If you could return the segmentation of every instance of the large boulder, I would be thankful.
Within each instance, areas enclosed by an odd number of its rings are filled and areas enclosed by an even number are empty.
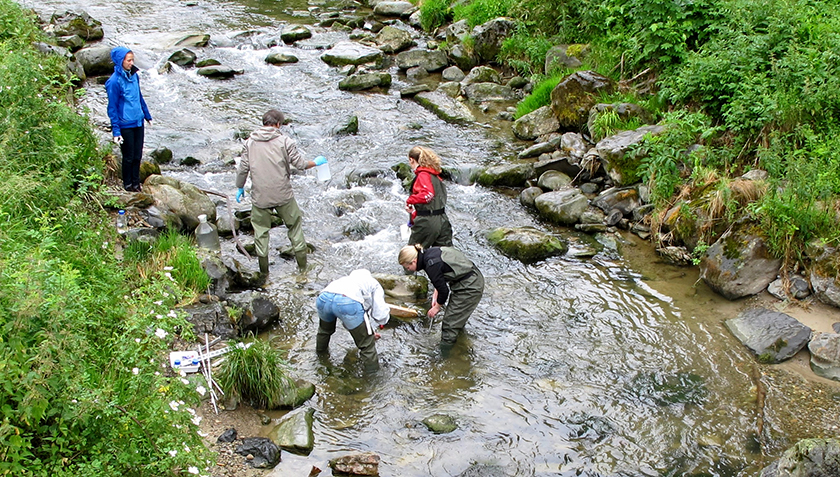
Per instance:
[[[550,106],[544,106],[524,115],[515,121],[512,128],[514,134],[517,138],[528,141],[532,141],[543,135],[555,132],[560,128],[560,124],[553,112]]]
[[[511,19],[500,17],[477,26],[473,30],[471,35],[474,45],[473,49],[478,58],[484,62],[493,62],[500,51],[504,41],[514,30],[515,24]]]
[[[397,66],[402,70],[407,70],[414,67],[421,67],[429,72],[434,72],[442,70],[449,65],[449,61],[446,55],[443,51],[439,50],[414,49],[398,53],[395,59]]]
[[[490,167],[479,174],[477,181],[480,185],[487,187],[495,186],[500,187],[524,187],[528,180],[535,178],[535,172],[533,166],[527,162],[520,164],[504,164]]]
[[[216,207],[212,200],[203,192],[193,185],[168,176],[152,175],[144,183],[144,192],[154,197],[156,207],[169,210],[178,216],[184,226],[185,231],[193,231],[198,225],[198,215],[207,215],[208,221],[216,221]]]
[[[111,47],[104,45],[97,45],[90,47],[81,49],[75,53],[75,57],[82,66],[87,76],[99,76],[110,75],[114,70],[114,66],[110,56]]]
[[[583,213],[587,210],[589,200],[577,189],[571,188],[558,191],[549,192],[539,195],[535,200],[535,205],[541,216],[555,223],[563,225],[570,225],[578,223]]]
[[[566,45],[564,44],[555,46],[548,50],[545,57],[544,71],[546,75],[550,75],[556,70],[561,68],[576,69],[582,65],[581,59],[585,57],[589,51],[588,45],[575,44],[573,45]]]
[[[289,44],[294,43],[294,42],[312,37],[312,31],[306,25],[290,24],[285,26],[281,32],[281,39],[284,43]]]
[[[414,96],[414,100],[423,107],[436,115],[440,118],[449,123],[460,124],[470,123],[475,121],[475,117],[467,106],[463,103],[445,94],[438,91],[427,92],[419,93]]]
[[[377,45],[384,53],[393,54],[398,53],[409,48],[415,44],[410,33],[402,29],[391,26],[385,26],[376,36],[374,40]]]
[[[840,265],[840,255],[835,247],[816,244],[809,244],[807,251],[809,256],[813,257],[810,269],[810,278],[811,286],[817,299],[826,304],[836,307],[840,307]]]
[[[331,66],[359,65],[367,63],[377,62],[381,62],[384,57],[382,50],[350,41],[340,41],[320,56],[321,60]]]
[[[637,171],[644,156],[637,154],[629,154],[628,151],[634,146],[642,142],[648,134],[655,136],[662,134],[665,130],[665,126],[644,126],[632,131],[623,131],[602,139],[597,143],[596,148],[605,169],[616,185],[627,185],[636,183],[639,179]]]
[[[269,432],[268,438],[281,449],[295,454],[308,455],[314,447],[314,436],[312,427],[314,420],[314,409],[308,408],[303,410],[287,414],[279,424]]]
[[[104,33],[101,22],[93,18],[86,12],[79,13],[75,12],[66,11],[62,13],[54,13],[51,17],[45,31],[58,37],[77,36],[89,42],[100,40],[104,37]]]
[[[231,295],[227,298],[229,303],[237,307],[242,312],[239,319],[238,324],[240,331],[243,335],[246,333],[251,332],[256,335],[279,322],[280,310],[278,306],[272,302],[268,296],[258,292],[247,291],[236,295]]]
[[[730,231],[726,232],[713,244],[707,250],[700,263],[701,277],[709,287],[726,298],[732,300],[756,294],[763,290],[777,277],[782,261],[771,256],[762,238],[756,233],[752,233],[748,230],[742,231]]]
[[[488,82],[486,83],[476,83],[470,84],[464,87],[464,94],[472,103],[501,102],[516,101],[518,97],[512,88],[508,86]]]
[[[590,109],[595,105],[600,94],[613,92],[615,85],[611,79],[590,70],[574,72],[558,83],[551,93],[551,107],[561,126],[570,129],[578,129],[584,125],[588,118]]]
[[[742,312],[736,318],[725,320],[725,325],[733,335],[755,354],[762,363],[777,363],[789,359],[806,346],[811,337],[812,330],[787,314],[761,308],[754,308]]]
[[[532,227],[502,228],[490,231],[487,236],[489,242],[507,256],[527,264],[538,262],[551,257],[565,254],[569,246],[562,240],[553,235],[540,231]]]
[[[815,333],[808,344],[811,357],[810,362],[811,369],[818,375],[825,378],[840,381],[840,334],[836,333]]]
[[[779,460],[769,465],[762,470],[759,477],[835,477],[840,476],[840,439],[832,438],[819,438],[817,439],[803,439],[784,452]]]

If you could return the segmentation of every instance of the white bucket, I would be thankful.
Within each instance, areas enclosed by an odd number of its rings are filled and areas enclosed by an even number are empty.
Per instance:
[[[401,240],[405,242],[409,240],[411,233],[410,229],[407,224],[402,224],[400,227],[400,232]]]
[[[323,164],[315,167],[316,176],[317,180],[322,182],[327,181],[331,179],[331,175],[328,162]]]

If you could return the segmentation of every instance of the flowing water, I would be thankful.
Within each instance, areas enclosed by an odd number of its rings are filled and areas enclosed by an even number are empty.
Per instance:
[[[307,404],[315,409],[315,449],[305,462],[322,461],[353,451],[374,451],[382,457],[380,471],[383,476],[451,476],[477,464],[514,476],[752,476],[799,438],[837,434],[836,419],[840,394],[832,384],[802,378],[809,371],[759,365],[721,325],[746,304],[729,304],[698,284],[696,271],[654,262],[648,246],[630,237],[601,237],[598,241],[551,227],[520,206],[515,196],[467,184],[449,183],[448,214],[455,230],[455,242],[483,271],[487,283],[484,297],[448,361],[438,357],[439,323],[393,320],[377,344],[383,369],[372,382],[361,379],[357,353],[348,333],[340,327],[332,339],[330,360],[317,360],[313,349],[317,320],[313,296],[329,281],[360,267],[383,273],[402,274],[396,260],[406,195],[395,176],[374,186],[346,188],[343,177],[355,169],[386,169],[404,160],[412,145],[428,145],[440,154],[446,166],[462,170],[499,163],[526,145],[511,137],[509,124],[450,125],[398,94],[405,80],[395,75],[394,86],[386,93],[348,93],[337,90],[341,72],[322,63],[318,46],[347,38],[347,33],[320,28],[298,47],[277,45],[270,50],[295,54],[301,61],[276,68],[262,61],[286,22],[314,24],[305,2],[199,0],[195,6],[176,0],[27,0],[24,4],[41,12],[85,10],[105,25],[105,43],[129,45],[142,72],[142,90],[155,120],[146,137],[146,153],[159,146],[170,147],[177,159],[192,155],[203,163],[196,168],[167,167],[163,173],[233,197],[234,158],[242,148],[237,133],[254,129],[267,108],[280,108],[292,120],[284,131],[294,137],[307,160],[319,155],[328,157],[333,180],[319,184],[312,171],[294,178],[296,197],[305,214],[305,238],[316,247],[309,283],[297,284],[293,278],[294,262],[274,256],[267,291],[282,308],[282,324],[263,338],[286,350],[298,376],[317,384],[317,395]],[[527,266],[503,256],[489,246],[483,232],[501,226],[532,226],[569,236],[575,249],[599,249],[593,258],[561,257]],[[179,39],[192,32],[210,33],[212,46],[193,49],[200,59],[213,58],[244,73],[227,82],[204,79],[191,68],[156,73]],[[91,81],[83,104],[106,138],[105,88]],[[418,422],[436,412],[455,416],[458,430],[435,436]],[[339,137],[330,132],[343,118],[353,115],[360,119],[359,134]],[[284,453],[277,475],[304,475],[290,469],[303,458]],[[272,248],[288,245],[283,226],[272,231]],[[232,243],[223,243],[223,253],[236,254]]]

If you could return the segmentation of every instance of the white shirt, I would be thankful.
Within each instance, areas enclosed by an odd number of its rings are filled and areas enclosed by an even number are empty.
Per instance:
[[[384,299],[384,291],[382,287],[376,279],[372,277],[371,273],[365,269],[358,269],[353,271],[347,276],[342,277],[331,282],[327,286],[323,291],[343,295],[362,304],[363,307],[377,325],[384,325],[389,321],[390,315],[390,309]]]

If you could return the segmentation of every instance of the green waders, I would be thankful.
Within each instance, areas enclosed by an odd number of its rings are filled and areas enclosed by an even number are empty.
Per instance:
[[[328,353],[329,343],[332,335],[335,332],[337,320],[332,322],[327,322],[319,319],[319,327],[316,338],[316,353]]]
[[[456,341],[471,314],[479,304],[484,290],[484,277],[478,269],[474,268],[474,274],[456,283],[450,283],[450,294],[442,322],[441,343],[441,352],[449,351]]]
[[[254,231],[256,253],[257,257],[268,257],[269,237],[269,232],[271,228],[272,211],[278,215],[288,229],[288,237],[292,245],[299,270],[305,270],[307,263],[307,247],[302,228],[302,221],[303,215],[295,199],[293,197],[288,203],[275,207],[264,209],[252,206],[251,220]]]
[[[379,365],[377,352],[375,348],[375,338],[373,334],[369,334],[365,322],[349,331],[356,345],[359,349],[360,356],[364,366],[364,370],[367,374],[379,370]]]

